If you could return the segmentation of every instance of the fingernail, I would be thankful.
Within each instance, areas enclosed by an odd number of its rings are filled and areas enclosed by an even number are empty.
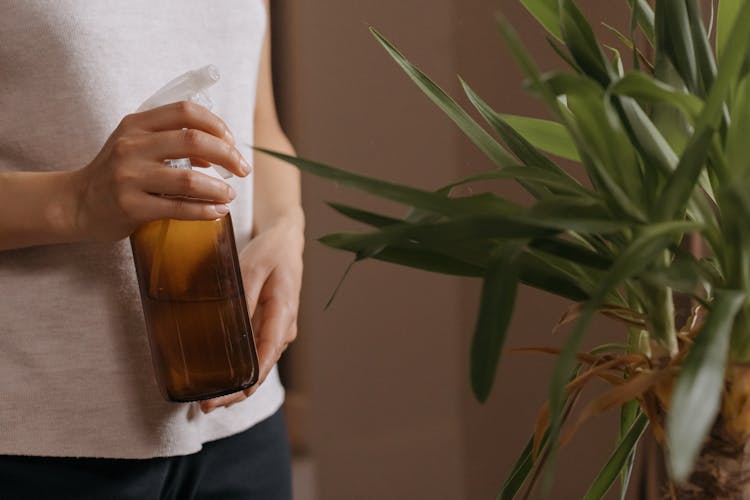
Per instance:
[[[236,192],[233,188],[232,186],[228,186],[227,193],[228,191],[228,196],[230,200],[234,200],[236,197]]]
[[[247,175],[252,171],[252,168],[247,161],[243,158],[241,158],[240,161],[240,165],[244,174]]]
[[[225,215],[229,212],[229,208],[227,205],[223,204],[218,204],[214,206],[215,211],[220,215]]]

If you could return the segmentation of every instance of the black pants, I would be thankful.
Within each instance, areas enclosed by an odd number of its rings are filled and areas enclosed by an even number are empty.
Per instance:
[[[245,432],[205,444],[201,451],[192,455],[149,459],[115,459],[0,456],[0,498],[11,500],[90,500],[232,500],[236,499],[263,500],[291,500],[291,482],[290,455],[283,415],[280,411]]]

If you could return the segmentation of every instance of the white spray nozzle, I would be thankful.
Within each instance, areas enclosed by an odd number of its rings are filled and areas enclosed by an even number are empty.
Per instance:
[[[180,101],[191,101],[210,109],[214,106],[208,95],[207,90],[220,80],[220,73],[217,67],[213,65],[208,65],[196,70],[186,72],[170,81],[149,98],[138,108],[137,112],[146,111],[153,108]],[[212,166],[223,179],[231,178],[233,174],[217,164]],[[175,165],[175,161],[182,165],[187,161],[189,165],[189,159],[180,159],[178,160],[170,160],[170,165]]]
[[[208,65],[202,68],[184,73],[170,81],[162,87],[154,94],[141,104],[137,111],[140,112],[182,100],[189,100],[203,104],[209,104],[205,107],[210,108],[212,104],[205,91],[220,80],[220,74],[217,67],[213,65]]]

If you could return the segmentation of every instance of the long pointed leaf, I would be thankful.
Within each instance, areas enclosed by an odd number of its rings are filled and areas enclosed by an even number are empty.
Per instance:
[[[714,130],[718,127],[724,108],[725,101],[732,87],[736,84],[746,57],[746,48],[750,42],[750,2],[745,2],[737,13],[737,20],[728,39],[721,65],[702,112],[697,121],[694,133],[676,169],[663,193],[664,202],[659,214],[663,218],[674,218],[686,205],[693,191],[695,182],[700,174]]]
[[[667,419],[668,460],[672,474],[677,481],[683,481],[688,478],[705,437],[709,431],[718,413],[724,380],[725,366],[728,354],[731,330],[735,316],[745,300],[744,292],[728,290],[717,290],[710,312],[682,366],[676,385]]]
[[[647,0],[627,0],[633,11],[633,17],[640,27],[646,38],[652,47],[655,46],[654,12],[653,11]]]
[[[709,40],[703,21],[702,14],[698,5],[697,1],[687,1],[687,5],[691,34],[694,45],[694,50],[703,87],[706,92],[710,89],[716,74],[717,67],[713,52],[710,45]],[[713,2],[711,2],[712,10],[713,12]]]
[[[576,5],[572,0],[559,0],[560,18],[561,29],[565,43],[576,61],[585,73],[606,88],[614,74],[608,61],[604,56],[589,24]]]
[[[520,267],[519,274],[520,280],[523,284],[578,302],[590,299],[592,286],[588,286],[580,276],[575,275],[560,267],[555,265],[537,253],[525,252],[520,258],[519,263]]]
[[[610,89],[612,93],[629,96],[648,103],[669,103],[684,111],[694,122],[702,110],[703,102],[695,95],[680,91],[660,81],[650,77],[640,72],[631,72],[612,84]]]
[[[478,316],[471,351],[471,376],[472,388],[476,397],[480,402],[484,402],[488,397],[493,384],[499,359],[513,312],[518,284],[518,267],[517,262],[520,250],[516,245],[510,245],[501,252],[491,264],[484,279]]]
[[[536,18],[539,23],[554,37],[558,40],[562,42],[562,36],[559,24],[558,7],[557,0],[520,0],[522,4],[532,16]]]
[[[443,254],[420,248],[415,245],[404,244],[385,247],[370,258],[425,271],[448,275],[470,277],[483,277],[486,268],[457,259]],[[342,246],[337,246],[338,249],[356,251]]]
[[[612,265],[612,261],[608,256],[603,256],[580,245],[563,239],[550,237],[537,239],[530,242],[530,247],[558,257],[573,262],[602,270],[608,269]]]
[[[727,162],[730,166],[730,175],[735,179],[745,179],[750,171],[750,142],[747,136],[747,132],[750,128],[750,77],[745,76],[736,87],[731,112],[732,121],[727,133],[726,148]]]
[[[515,159],[495,140],[464,111],[460,106],[437,85],[409,61],[399,52],[397,48],[373,28],[369,28],[372,33],[395,61],[416,84],[440,109],[444,111],[477,147],[482,151],[495,163],[500,166],[506,166],[516,164]]]
[[[508,20],[501,16],[497,17],[498,28],[510,51],[525,76],[531,81],[532,87],[536,92],[539,92],[543,100],[551,112],[556,116],[560,117],[564,116],[561,106],[553,92],[550,89],[548,84],[544,82],[538,68],[525,49],[520,41],[516,32]]]
[[[516,462],[504,483],[502,488],[497,496],[497,500],[513,500],[515,496],[521,488],[532,468],[533,464],[533,450],[534,438],[532,436]],[[540,441],[540,447],[545,447],[549,432],[546,430]]]
[[[690,90],[699,95],[703,95],[698,80],[698,73],[696,57],[686,2],[682,0],[675,1],[671,0],[664,2],[665,8],[664,13],[667,17],[668,44],[667,49],[673,63]]]
[[[504,114],[499,114],[499,117],[535,147],[541,150],[559,157],[578,162],[580,161],[580,157],[573,140],[569,133],[564,126],[559,123],[552,121],[516,115]]]
[[[329,202],[328,205],[341,214],[353,220],[375,227],[379,228],[391,225],[399,224],[403,222],[401,219],[393,218],[367,211],[354,207],[338,203]]]
[[[717,57],[721,60],[725,50],[730,33],[738,16],[741,5],[746,0],[720,0],[718,7],[717,27],[716,40],[716,45]]]
[[[633,400],[623,405],[621,409],[620,428],[619,439],[621,442],[627,434],[633,424],[641,414],[640,406],[638,400]],[[637,446],[637,442],[628,455],[622,468],[620,474],[620,500],[626,500],[627,493],[635,460]]]
[[[627,464],[628,458],[634,450],[639,440],[648,424],[648,418],[642,413],[633,423],[627,432],[620,441],[604,467],[599,473],[590,487],[584,496],[584,500],[598,500],[604,497],[607,492],[615,481],[620,472]]]
[[[451,215],[464,214],[519,213],[522,208],[488,193],[470,197],[454,198],[449,198],[439,193],[426,191],[381,180],[358,174],[316,162],[261,148],[254,149],[287,162],[302,170],[323,178],[326,178],[380,197],[418,208],[442,214]]]
[[[544,134],[543,128],[554,128],[562,134],[568,134],[561,125],[543,120],[536,120],[523,117],[517,117],[531,126],[534,130],[527,130],[525,134],[520,132],[508,123],[506,116],[500,115],[475,93],[462,78],[461,83],[466,94],[470,101],[480,113],[490,126],[496,131],[511,150],[525,165],[551,171],[566,176],[573,182],[578,183],[551,160],[542,154],[527,136]],[[574,150],[572,139],[567,135],[568,146]],[[546,143],[550,141],[550,135],[548,135]]]

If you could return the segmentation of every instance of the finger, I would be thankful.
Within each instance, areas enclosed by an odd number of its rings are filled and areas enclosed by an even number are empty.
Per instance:
[[[204,413],[208,413],[219,407],[227,406],[227,407],[244,400],[248,396],[242,391],[240,391],[235,393],[206,400],[200,402],[200,408]]]
[[[127,123],[147,131],[179,130],[183,128],[191,128],[201,130],[234,144],[234,139],[229,128],[223,120],[203,106],[189,101],[181,101],[162,106],[143,112],[130,115],[126,118]]]
[[[204,168],[208,168],[212,166],[212,164],[211,163],[206,161],[199,158],[191,158],[191,164],[194,166],[202,167]]]
[[[258,386],[264,381],[271,369],[276,363],[289,342],[294,339],[287,336],[295,320],[295,315],[293,308],[284,305],[280,302],[271,300],[263,304],[263,315],[260,330],[257,336],[258,340],[259,374]]]
[[[181,198],[168,198],[163,196],[147,194],[137,191],[133,194],[123,195],[122,205],[127,206],[127,213],[134,219],[140,221],[147,221],[165,218],[183,220],[215,220],[224,216],[230,211],[228,205]]]
[[[271,357],[275,357],[277,362],[281,356],[286,350],[291,342],[296,338],[297,332],[296,321],[288,332],[282,345],[277,347],[276,350]],[[267,371],[262,373],[262,377],[259,376],[259,381],[255,384],[244,391],[247,396],[249,397],[258,389],[270,372],[273,367],[272,363]],[[260,358],[269,358],[268,354],[261,354]]]
[[[222,204],[226,204],[235,198],[236,194],[233,188],[225,182],[197,171],[169,168],[161,166],[155,166],[146,172],[138,184],[144,191],[156,194],[179,195]]]
[[[250,171],[250,167],[237,148],[231,144],[199,129],[178,130],[155,132],[138,139],[139,153],[147,158],[162,160],[172,158],[196,157],[205,161],[217,164],[240,176],[245,176]]]
[[[250,317],[255,316],[262,287],[266,282],[270,274],[268,270],[258,265],[250,265],[242,269],[244,278],[243,283],[246,301]]]

